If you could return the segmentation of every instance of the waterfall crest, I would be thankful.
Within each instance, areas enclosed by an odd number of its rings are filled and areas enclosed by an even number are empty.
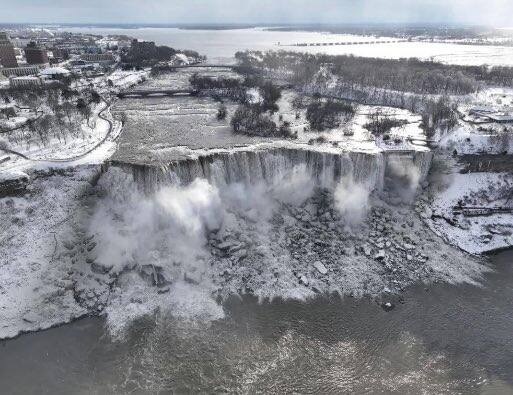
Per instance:
[[[178,184],[186,185],[198,178],[204,178],[214,185],[223,186],[235,183],[255,184],[260,182],[273,183],[289,175],[296,166],[301,165],[319,187],[332,188],[343,178],[350,177],[357,184],[365,185],[369,191],[383,191],[387,177],[407,177],[416,186],[426,178],[430,167],[432,156],[432,152],[380,152],[376,153],[323,151],[310,149],[280,147],[251,150],[236,150],[207,153],[194,159],[186,159],[159,166],[113,162],[111,164],[132,172],[135,182],[146,192],[153,192],[161,185]]]

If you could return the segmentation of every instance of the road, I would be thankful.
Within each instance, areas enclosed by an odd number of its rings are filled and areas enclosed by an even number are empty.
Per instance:
[[[98,113],[98,117],[103,120],[107,122],[109,126],[108,131],[101,141],[96,144],[85,152],[78,155],[72,156],[67,158],[53,159],[35,159],[27,156],[19,152],[13,150],[7,149],[0,149],[2,151],[6,153],[20,157],[24,159],[32,162],[52,164],[53,163],[67,163],[76,161],[82,159],[96,150],[106,142],[111,136],[113,129],[113,124],[111,120],[104,116],[104,114],[110,107],[110,103],[105,100],[105,98],[101,97],[102,101],[105,103],[105,107]]]

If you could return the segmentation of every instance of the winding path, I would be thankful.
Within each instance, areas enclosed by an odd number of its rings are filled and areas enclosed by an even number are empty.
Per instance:
[[[110,137],[112,133],[114,125],[112,121],[104,116],[104,112],[110,108],[110,103],[108,102],[102,97],[103,102],[105,103],[105,107],[98,113],[98,117],[108,123],[109,127],[108,131],[101,141],[96,144],[85,152],[81,154],[66,158],[54,159],[39,159],[31,158],[19,152],[8,149],[0,149],[0,150],[5,152],[9,154],[15,155],[22,158],[33,162],[56,163],[62,163],[73,162],[82,159],[97,149],[107,141]]]

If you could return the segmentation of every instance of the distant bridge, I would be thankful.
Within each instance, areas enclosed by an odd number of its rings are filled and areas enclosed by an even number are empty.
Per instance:
[[[173,71],[181,69],[198,68],[205,68],[228,69],[233,69],[239,66],[235,64],[212,64],[194,63],[196,64],[182,65],[157,65],[152,68],[152,71]]]
[[[163,89],[160,90],[136,90],[120,92],[117,96],[122,99],[127,97],[134,98],[145,98],[151,96],[195,96],[200,92],[196,90],[181,90]]]
[[[167,67],[176,69],[193,68],[227,68],[232,69],[238,67],[236,64],[205,64],[200,63],[196,64],[186,65],[168,66],[164,66]]]
[[[300,43],[290,44],[290,46],[298,46],[302,47],[315,46],[336,46],[367,45],[384,44],[397,43],[406,42],[409,40],[378,40],[376,41],[364,41],[342,42],[331,42],[309,43]],[[284,45],[287,46],[289,45]]]

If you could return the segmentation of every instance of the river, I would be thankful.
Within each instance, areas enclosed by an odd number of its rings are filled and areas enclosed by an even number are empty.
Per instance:
[[[0,381],[2,394],[79,394],[192,392],[281,393],[465,393],[488,394],[513,393],[513,250],[494,255],[490,261],[495,270],[485,276],[482,286],[436,284],[427,288],[420,284],[408,289],[394,310],[387,312],[374,302],[366,299],[323,297],[307,302],[280,301],[261,303],[249,298],[231,300],[224,305],[227,318],[211,323],[188,322],[168,317],[152,318],[135,323],[124,341],[112,341],[106,332],[102,318],[89,318],[43,332],[28,334],[0,343]]]
[[[271,31],[262,28],[215,30],[143,27],[135,28],[64,27],[60,29],[77,33],[91,33],[104,35],[115,34],[127,35],[143,40],[155,41],[159,45],[166,45],[180,49],[191,49],[207,56],[210,63],[223,63],[232,62],[234,54],[238,51],[249,50],[286,50],[335,55],[351,54],[356,56],[386,58],[409,58],[414,57],[425,60],[432,60],[451,64],[474,65],[513,65],[513,47],[474,45],[462,45],[447,43],[415,42],[402,42],[373,44],[317,46],[297,47],[290,44],[305,43],[324,43],[357,42],[375,41],[374,37],[366,37],[343,34],[335,34],[319,32]]]

